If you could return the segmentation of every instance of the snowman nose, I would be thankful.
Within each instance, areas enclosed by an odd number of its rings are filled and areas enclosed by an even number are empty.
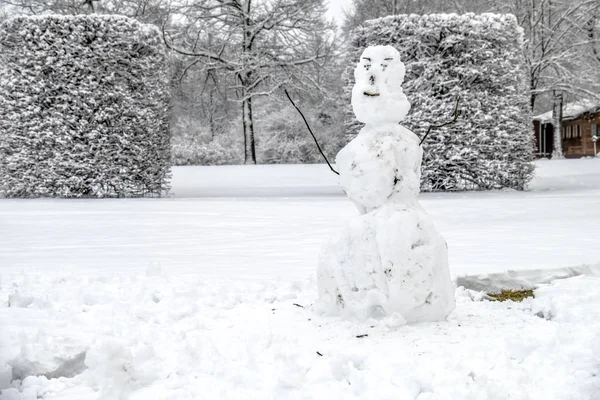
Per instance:
[[[370,84],[373,85],[375,84],[375,76],[374,74],[370,74],[369,79]]]

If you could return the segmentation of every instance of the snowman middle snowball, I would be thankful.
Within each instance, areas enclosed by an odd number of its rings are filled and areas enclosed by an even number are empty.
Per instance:
[[[322,248],[317,275],[319,296],[322,303],[329,306],[332,311],[364,319],[397,315],[410,322],[443,320],[455,308],[454,289],[450,278],[446,243],[435,228],[431,219],[418,203],[422,151],[417,136],[399,124],[409,111],[410,105],[402,90],[405,68],[396,50],[390,46],[371,46],[364,51],[354,73],[356,82],[352,92],[352,106],[357,118],[366,125],[354,139],[337,154],[336,161],[342,186],[346,194],[359,210],[359,215],[351,219],[348,224]]]

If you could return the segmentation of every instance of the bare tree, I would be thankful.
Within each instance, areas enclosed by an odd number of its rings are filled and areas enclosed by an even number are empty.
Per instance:
[[[171,27],[170,34],[165,33],[165,39],[168,46],[179,54],[191,57],[190,64],[196,64],[199,60],[206,71],[219,71],[233,77],[235,83],[227,89],[234,90],[242,108],[242,117],[245,163],[256,163],[256,151],[253,112],[253,99],[259,96],[270,96],[282,87],[302,88],[314,83],[313,88],[319,89],[312,76],[306,73],[308,67],[324,60],[331,51],[333,36],[333,26],[323,21],[324,7],[322,0],[277,0],[270,2],[247,0],[210,0],[206,1],[191,1],[177,8],[175,16],[180,20]]]
[[[149,23],[161,26],[165,22],[169,15],[171,4],[171,0],[93,0],[99,3],[98,11],[103,13],[124,15],[138,20],[145,23]]]
[[[10,7],[14,12],[22,14],[35,15],[46,13],[67,14],[87,14],[91,13],[114,14],[123,15],[134,18],[146,23],[153,23],[159,25],[166,19],[169,13],[170,0],[0,0],[0,8],[3,6]]]
[[[599,67],[593,64],[588,54],[591,46],[598,43],[598,39],[589,35],[589,20],[600,8],[600,1],[596,0],[498,0],[499,5],[494,8],[495,11],[508,12],[517,16],[519,24],[524,30],[526,47],[525,51],[530,71],[531,105],[533,109],[537,98],[542,93],[550,93],[557,90],[572,94],[583,94],[593,97],[598,95],[593,91],[598,75],[595,71]]]
[[[554,149],[553,158],[562,158],[561,123],[562,107],[565,98],[600,98],[600,58],[594,56],[594,51],[600,42],[596,33],[595,17],[600,9],[600,1],[596,0],[497,0],[494,11],[513,13],[518,19],[519,25],[524,29],[525,41],[525,51],[529,72],[531,95],[531,109],[535,108],[537,99],[542,95],[551,96],[554,122]]]
[[[9,14],[9,11],[6,5],[5,4],[4,6],[0,0],[0,22],[1,22],[7,18]]]
[[[552,96],[552,121],[554,129],[553,136],[553,148],[552,159],[560,159],[564,158],[564,154],[562,150],[562,141],[561,134],[562,130],[563,108],[564,98],[562,92],[553,91]]]
[[[590,46],[594,57],[600,63],[600,10],[596,9],[594,13],[590,15],[587,25],[587,29],[588,37],[592,42]]]

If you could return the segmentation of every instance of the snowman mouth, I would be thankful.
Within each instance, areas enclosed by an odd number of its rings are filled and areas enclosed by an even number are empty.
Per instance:
[[[364,91],[364,94],[365,96],[374,97],[380,96],[380,93],[378,92],[374,92]]]

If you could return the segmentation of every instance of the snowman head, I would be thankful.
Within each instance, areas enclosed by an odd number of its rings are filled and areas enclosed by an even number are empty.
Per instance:
[[[354,70],[355,84],[352,91],[352,104],[354,113],[359,121],[368,124],[398,123],[403,120],[410,109],[410,104],[403,92],[402,88],[405,72],[405,66],[400,60],[399,52],[389,45],[383,46],[379,45],[366,48],[362,54],[359,62]]]

